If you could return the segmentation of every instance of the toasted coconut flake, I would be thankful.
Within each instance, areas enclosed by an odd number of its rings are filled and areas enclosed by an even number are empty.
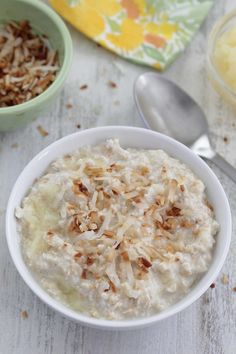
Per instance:
[[[173,229],[175,230],[178,226],[179,224],[178,220],[174,217],[171,217],[167,219],[166,220],[164,224],[165,227],[163,227],[167,230],[168,230],[168,226],[170,230]]]
[[[80,85],[80,90],[85,90],[89,87],[87,86],[89,85],[85,84],[81,86]]]
[[[92,223],[98,223],[99,217],[97,212],[93,210],[88,213],[90,214],[88,214]]]
[[[90,195],[89,194],[88,188],[79,180],[74,180],[73,183],[73,192],[76,194],[81,194],[81,193],[85,195],[86,196]]]
[[[143,265],[144,267],[148,268],[152,267],[152,263],[143,257],[140,257],[139,259]]]
[[[103,197],[105,197],[107,199],[111,199],[111,194],[110,196],[107,192],[103,191]]]
[[[186,228],[189,229],[187,228],[191,228],[195,225],[194,224],[193,222],[186,219],[185,219],[183,220],[182,220],[180,224],[181,226],[181,227]]]
[[[148,273],[148,268],[147,268],[140,262],[138,262],[139,270],[140,268],[140,273],[141,277],[142,277],[146,276],[144,275]]]
[[[95,272],[96,273],[93,273],[94,278],[97,280],[101,279],[101,275],[99,275],[99,274]]]
[[[151,205],[148,209],[144,211],[144,215],[151,216],[153,216],[155,213],[157,209],[157,205],[155,204],[151,204]]]
[[[175,253],[175,249],[173,245],[169,243],[169,244],[166,245],[166,248],[167,252],[174,253]]]
[[[121,242],[117,243],[115,245],[115,250],[118,250],[120,248],[121,244]]]
[[[163,195],[159,195],[156,199],[156,204],[159,206],[164,206],[166,200],[164,196]]]
[[[116,292],[116,288],[114,284],[110,279],[109,281],[110,289],[115,293]],[[109,290],[109,289],[108,288],[108,290]]]
[[[141,203],[142,202],[142,198],[139,196],[135,196],[137,197],[132,198],[133,202],[137,203]]]
[[[43,138],[44,137],[45,137],[49,135],[49,134],[40,124],[39,126],[38,124],[37,129]]]
[[[176,217],[181,215],[181,209],[177,207],[173,206],[172,205],[171,209],[170,209],[166,212],[167,216],[172,216]]]
[[[113,194],[117,195],[116,196],[120,194],[121,192],[118,188],[114,188],[113,186],[112,190]]]
[[[27,319],[28,317],[29,316],[27,311],[26,310],[22,310],[24,311],[21,311],[21,316],[23,319]]]
[[[83,269],[81,276],[82,279],[87,279],[87,271],[88,273],[87,269]]]
[[[117,84],[116,83],[112,81],[108,81],[108,86],[113,87],[111,88],[116,88],[117,86]]]
[[[89,266],[93,264],[94,263],[94,259],[90,256],[87,256],[87,259],[86,264]]]
[[[81,252],[77,252],[74,256],[75,259],[77,259],[81,257],[82,255],[82,253]]]
[[[125,262],[127,262],[129,261],[129,256],[127,251],[124,251],[120,254],[122,258]]]
[[[165,230],[167,230],[167,231],[171,229],[171,226],[166,222],[165,221],[161,223],[158,221],[155,222],[157,228]]]
[[[112,237],[116,234],[112,231],[110,230],[104,230],[103,235],[104,235],[108,237]]]
[[[100,167],[95,167],[87,165],[86,167],[85,165],[84,171],[88,176],[92,177],[94,176],[99,177],[103,176],[104,172],[104,169]]]
[[[111,169],[117,172],[121,171],[124,167],[124,166],[114,163],[115,164],[111,164],[110,167]]]
[[[81,233],[81,231],[79,227],[80,225],[77,224],[75,219],[73,219],[69,225],[68,230],[69,233]]]
[[[144,166],[143,165],[140,169],[140,173],[143,177],[144,176],[150,173],[150,171],[148,167]]]
[[[134,191],[127,193],[124,194],[124,195],[126,199],[132,199],[139,196],[139,192],[135,190]]]
[[[43,37],[33,33],[28,21],[18,23],[11,21],[0,29],[0,107],[7,107],[23,103],[37,96],[49,87],[55,79],[57,71],[59,70],[58,60],[56,51],[51,49],[48,42]]]

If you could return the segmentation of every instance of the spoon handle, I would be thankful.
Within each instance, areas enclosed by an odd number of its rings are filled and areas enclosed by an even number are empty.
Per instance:
[[[216,153],[215,156],[210,159],[213,163],[219,167],[222,171],[236,183],[236,169],[226,161],[223,157]]]

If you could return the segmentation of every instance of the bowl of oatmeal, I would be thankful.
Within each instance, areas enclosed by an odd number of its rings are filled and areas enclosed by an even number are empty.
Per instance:
[[[0,25],[0,131],[14,130],[35,119],[49,106],[62,87],[69,72],[72,59],[72,42],[70,34],[66,26],[59,16],[48,6],[40,1],[22,0],[1,0]]]
[[[6,229],[8,245],[13,262],[26,283],[45,303],[69,318],[93,327],[121,329],[143,327],[164,319],[186,308],[205,292],[218,275],[228,252],[231,235],[231,216],[228,201],[220,182],[208,166],[189,149],[167,136],[141,128],[111,126],[91,129],[70,135],[52,144],[35,157],[25,168],[15,183],[8,204],[6,218]]]

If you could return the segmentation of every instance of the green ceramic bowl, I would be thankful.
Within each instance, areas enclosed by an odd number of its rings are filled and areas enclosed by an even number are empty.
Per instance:
[[[35,119],[49,106],[55,97],[60,91],[67,76],[69,71],[72,59],[72,42],[70,34],[66,26],[59,16],[49,7],[40,1],[38,0],[1,0],[0,9],[0,25],[12,20],[18,21],[28,19],[33,29],[37,32],[48,36],[51,46],[58,51],[59,55],[60,69],[54,82],[40,95],[25,103],[9,107],[0,108],[0,131],[5,131],[14,130]]]

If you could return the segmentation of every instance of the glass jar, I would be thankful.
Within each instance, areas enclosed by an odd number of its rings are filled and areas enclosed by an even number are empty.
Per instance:
[[[212,30],[210,34],[208,42],[207,57],[207,70],[208,76],[214,88],[222,98],[231,104],[236,110],[236,89],[234,89],[224,80],[222,72],[220,73],[215,61],[215,54],[216,46],[219,40],[222,39],[222,35],[226,35],[234,27],[236,31],[236,10],[234,10],[217,21]],[[235,39],[235,53],[236,51],[236,37]],[[236,59],[235,61],[235,71],[236,69]],[[235,85],[236,83],[236,74],[235,76]],[[224,54],[222,51],[222,55]]]

